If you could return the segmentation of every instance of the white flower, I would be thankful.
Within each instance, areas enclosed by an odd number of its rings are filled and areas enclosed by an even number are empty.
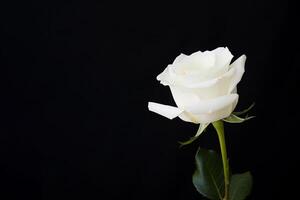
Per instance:
[[[149,110],[157,113],[170,119],[172,119],[178,116],[183,120],[189,122],[205,124],[209,123],[228,117],[235,108],[238,101],[238,96],[236,87],[243,75],[244,71],[244,65],[247,57],[244,54],[231,64],[230,63],[233,56],[227,48],[220,47],[214,50],[203,52],[199,51],[189,55],[180,54],[162,73],[157,76],[157,78],[164,86],[169,86],[177,107],[170,106],[151,102],[148,105]]]

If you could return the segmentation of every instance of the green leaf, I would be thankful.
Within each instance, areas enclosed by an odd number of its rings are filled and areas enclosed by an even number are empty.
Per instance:
[[[222,161],[221,157],[215,152],[211,150],[207,150],[205,149],[199,148],[195,157],[196,163],[196,169],[193,175],[193,183],[199,193],[208,198],[214,200],[222,199],[224,195],[224,175]]]
[[[231,177],[230,187],[229,194],[230,200],[243,200],[250,194],[252,186],[252,177],[250,172],[245,172],[247,173],[240,174],[236,174]]]
[[[232,114],[228,117],[223,119],[223,121],[230,123],[241,123],[246,121],[255,117],[256,116],[251,116],[249,117],[247,116],[244,118],[239,117],[233,114]]]
[[[191,137],[188,141],[182,142],[178,142],[180,143],[180,147],[190,144],[196,140],[201,134],[202,133],[203,133],[209,124],[209,123],[205,124],[200,124],[197,132],[195,136]]]
[[[245,114],[249,111],[255,106],[255,102],[253,102],[248,108],[242,111],[238,112],[233,112],[233,114],[237,116]]]

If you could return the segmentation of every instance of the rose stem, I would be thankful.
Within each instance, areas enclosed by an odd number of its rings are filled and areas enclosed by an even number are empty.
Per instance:
[[[224,130],[224,126],[222,121],[220,120],[212,123],[217,132],[219,140],[221,150],[223,165],[224,174],[225,182],[225,195],[223,199],[224,200],[228,200],[229,198],[229,165],[227,157],[226,145],[225,141]]]

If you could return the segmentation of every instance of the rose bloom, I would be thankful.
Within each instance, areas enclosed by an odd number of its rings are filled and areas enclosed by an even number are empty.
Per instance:
[[[228,117],[236,107],[238,101],[237,86],[243,76],[246,57],[244,54],[231,64],[230,63],[233,57],[230,51],[226,48],[221,47],[211,51],[197,52],[189,55],[180,54],[171,65],[170,63],[163,72],[157,76],[157,80],[162,84],[169,87],[177,107],[150,102],[148,105],[149,110],[157,113],[170,119],[172,119],[178,116],[183,120],[189,122],[205,124],[209,123]]]

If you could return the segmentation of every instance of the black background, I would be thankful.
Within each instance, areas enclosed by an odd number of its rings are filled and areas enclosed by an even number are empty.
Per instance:
[[[93,2],[37,2],[19,1],[1,6],[1,74],[4,88],[1,92],[1,113],[3,117],[0,136],[0,196],[9,195],[3,199],[186,199],[202,199],[192,186],[191,177],[194,170],[194,155],[199,145],[219,150],[216,134],[211,127],[197,142],[179,150],[178,141],[186,140],[196,132],[197,126],[177,119],[169,120],[147,110],[147,101],[153,101],[175,105],[168,88],[159,84],[155,77],[180,53],[189,54],[199,50],[211,50],[220,46],[228,46],[237,59],[242,53],[247,55],[246,72],[239,86],[240,99],[237,109],[242,109],[256,101],[256,106],[251,112],[256,118],[245,123],[236,125],[226,125],[226,135],[231,166],[234,172],[252,171],[255,186],[249,199],[296,199],[299,192],[299,177],[298,124],[299,99],[298,95],[299,67],[299,34],[296,30],[298,23],[296,6],[288,1],[200,1],[196,4],[181,2],[166,5],[142,2],[135,4],[113,2],[109,5]]]

